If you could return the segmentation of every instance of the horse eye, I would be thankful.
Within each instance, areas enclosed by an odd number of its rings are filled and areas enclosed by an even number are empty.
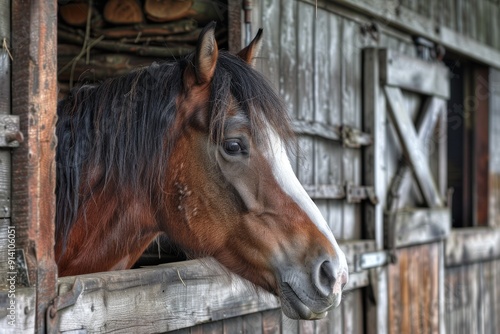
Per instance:
[[[235,140],[228,140],[224,142],[224,149],[227,154],[234,155],[240,153],[242,153],[244,150],[240,142]]]

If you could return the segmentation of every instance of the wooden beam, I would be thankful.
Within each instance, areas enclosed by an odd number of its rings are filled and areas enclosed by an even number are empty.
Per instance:
[[[416,125],[417,135],[418,141],[421,143],[427,143],[430,138],[433,134],[433,131],[441,118],[443,113],[446,113],[446,101],[437,97],[430,97],[425,103],[422,109],[422,115]],[[389,197],[388,195],[387,210],[392,211],[407,205],[407,198],[409,195],[411,190],[412,182],[411,168],[404,160],[400,165],[391,183]],[[440,149],[444,149],[443,145],[439,145]]]
[[[67,307],[59,311],[59,319],[58,330],[62,333],[76,331],[85,331],[97,333],[138,331],[143,332],[162,332],[180,329],[211,321],[215,321],[278,308],[280,304],[277,298],[222,268],[215,260],[208,258],[198,260],[193,260],[131,270],[100,273],[60,278],[58,286],[59,296],[73,296],[61,299],[72,301],[67,303]],[[340,245],[352,262],[356,252],[373,250],[373,242],[361,240]],[[351,274],[347,289],[355,289],[369,285],[367,272]]]
[[[35,331],[41,333],[46,331],[45,321],[46,309],[55,295],[57,269],[54,259],[55,175],[55,148],[56,144],[55,131],[57,96],[57,0],[46,1],[12,1],[12,54],[14,59],[12,63],[12,114],[20,116],[20,126],[24,136],[24,143],[12,153],[12,221],[16,228],[16,242],[20,248],[24,249],[28,263],[31,284],[36,287],[36,318]]]
[[[386,85],[398,87],[421,94],[439,96],[447,100],[450,94],[449,87],[449,71],[447,67],[440,63],[427,61],[401,54],[395,51],[387,49],[380,49],[380,72],[381,82]]]
[[[365,218],[364,235],[376,241],[376,250],[385,250],[384,229],[384,209],[386,202],[387,185],[385,153],[387,148],[386,137],[387,128],[386,101],[380,84],[379,61],[379,48],[368,48],[363,50],[363,111],[364,131],[372,136],[373,144],[364,149],[363,156],[365,169],[363,183],[374,187],[374,193],[378,200],[378,205],[369,205],[365,207]],[[367,327],[367,333],[386,333],[388,329],[389,319],[387,314],[388,306],[387,268],[375,268],[370,273],[372,277],[371,282],[376,303],[366,299],[366,322],[374,325]]]
[[[387,244],[388,248],[399,248],[419,244],[433,242],[443,240],[449,235],[451,228],[451,216],[448,208],[439,208],[435,209],[423,208],[414,209],[403,209],[388,215],[387,219],[388,225]]]
[[[456,266],[460,266],[481,261],[487,261],[500,258],[500,228],[481,228],[477,227],[475,228],[465,228],[453,229],[450,235],[445,242],[445,263],[447,267]]]
[[[335,12],[336,8],[340,6],[344,6],[363,14],[377,19],[381,25],[393,27],[397,29],[413,35],[421,36],[442,45],[447,49],[453,51],[482,63],[492,66],[496,68],[500,68],[500,51],[488,46],[481,42],[465,36],[458,31],[454,30],[442,25],[436,25],[432,18],[423,16],[398,4],[398,1],[394,0],[383,1],[379,0],[375,2],[366,0],[342,0],[334,2],[328,1],[319,2],[320,6],[324,7]],[[306,0],[311,2],[314,0]]]
[[[411,167],[420,190],[427,204],[431,207],[443,207],[443,202],[432,176],[427,159],[424,154],[424,150],[419,140],[412,121],[404,107],[402,94],[399,88],[385,86],[385,92],[389,106],[390,115],[393,121],[399,140]]]

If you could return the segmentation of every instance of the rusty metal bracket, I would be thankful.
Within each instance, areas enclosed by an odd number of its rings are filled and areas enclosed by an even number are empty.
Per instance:
[[[370,203],[374,205],[378,204],[378,199],[372,186],[355,186],[348,183],[346,186],[346,198],[348,203],[359,203],[363,200],[369,199]]]
[[[357,129],[346,125],[339,126],[339,128],[343,145],[345,147],[354,148],[358,148],[362,146],[367,146],[372,144],[372,136]]]
[[[84,285],[82,281],[77,278],[74,283],[71,290],[66,293],[58,296],[53,300],[51,305],[47,308],[46,317],[46,334],[54,334],[59,333],[59,316],[58,311],[59,311],[74,305],[84,290]]]
[[[25,140],[19,126],[19,116],[13,115],[0,115],[0,148],[10,147],[8,148],[17,147]]]

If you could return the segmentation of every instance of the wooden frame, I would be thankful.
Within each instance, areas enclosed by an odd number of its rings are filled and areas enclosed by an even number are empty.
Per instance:
[[[58,295],[56,303],[59,304],[55,326],[62,333],[75,331],[83,329],[92,332],[126,332],[135,327],[140,327],[142,332],[162,332],[180,329],[211,321],[216,321],[281,307],[279,300],[270,294],[222,268],[214,259],[204,259],[179,262],[131,270],[100,273],[60,278],[58,285]],[[356,253],[374,251],[374,242],[348,242],[341,245],[349,264],[353,269]],[[362,271],[357,273],[351,273],[347,290],[368,286],[369,282],[368,271]]]

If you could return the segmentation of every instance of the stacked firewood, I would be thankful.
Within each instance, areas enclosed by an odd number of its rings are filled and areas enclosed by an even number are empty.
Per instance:
[[[210,21],[219,21],[217,34],[219,44],[223,44],[227,35],[224,24],[227,5],[221,0],[109,0],[105,1],[91,0],[59,0],[58,51],[58,78],[61,88],[70,87],[77,81],[95,82],[109,77],[123,74],[135,68],[148,65],[155,61],[178,58],[192,51],[202,27]]]

